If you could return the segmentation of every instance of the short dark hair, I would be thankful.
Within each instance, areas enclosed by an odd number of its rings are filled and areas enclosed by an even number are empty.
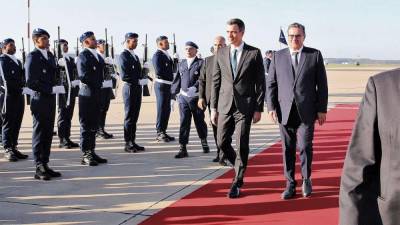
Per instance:
[[[157,36],[156,43],[158,43],[163,40],[167,40],[169,38],[165,36],[159,36],[158,38]]]
[[[232,18],[234,19],[230,19],[227,23],[227,25],[236,25],[238,26],[240,31],[243,32],[245,29],[245,25],[244,23],[241,19],[237,18]]]
[[[305,26],[299,23],[295,22],[295,23],[290,24],[287,30],[288,33],[289,31],[289,29],[292,28],[298,28],[302,30],[305,37],[306,35],[305,30]]]

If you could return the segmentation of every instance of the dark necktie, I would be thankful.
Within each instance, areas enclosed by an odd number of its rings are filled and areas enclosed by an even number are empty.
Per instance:
[[[237,49],[234,49],[233,57],[232,62],[232,68],[234,73],[234,77],[236,76],[237,70]]]

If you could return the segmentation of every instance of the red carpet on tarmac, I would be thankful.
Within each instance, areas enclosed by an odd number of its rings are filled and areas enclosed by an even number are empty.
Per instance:
[[[253,157],[249,162],[245,177],[245,184],[241,191],[241,197],[237,199],[228,199],[226,195],[232,181],[233,171],[231,170],[152,216],[140,224],[145,225],[166,224],[164,225],[180,224],[191,225],[195,224],[218,225],[232,224],[259,225],[263,224],[274,225],[338,225],[338,196],[341,171],[351,132],[358,109],[358,105],[338,105],[329,111],[326,124],[322,126],[316,125],[314,145],[313,174],[312,172],[313,192],[311,198],[302,198],[301,193],[301,188],[298,184],[296,199],[283,201],[280,197],[285,185],[282,162],[281,143],[277,143]],[[296,178],[301,185],[301,179],[299,161],[297,157]]]

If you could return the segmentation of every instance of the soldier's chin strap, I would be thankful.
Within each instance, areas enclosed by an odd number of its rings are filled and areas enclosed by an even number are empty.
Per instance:
[[[3,81],[3,86],[2,86],[4,89],[4,93],[3,106],[1,110],[2,114],[6,113],[6,106],[7,90],[7,86],[5,78],[1,64],[0,65],[0,74]]]

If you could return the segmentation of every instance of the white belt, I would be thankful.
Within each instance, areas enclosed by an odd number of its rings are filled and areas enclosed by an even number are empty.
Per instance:
[[[172,85],[173,82],[172,81],[162,80],[163,79],[156,78],[155,80],[156,82],[165,84]]]
[[[194,96],[189,96],[187,92],[186,92],[181,89],[180,92],[180,94],[186,97],[190,97],[190,98],[194,97],[198,97],[199,96],[197,91]]]

